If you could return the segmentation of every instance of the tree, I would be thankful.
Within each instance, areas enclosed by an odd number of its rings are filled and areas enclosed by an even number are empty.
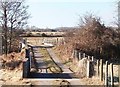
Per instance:
[[[64,49],[67,48],[71,48],[76,49],[80,51],[85,52],[86,54],[95,56],[97,58],[102,58],[106,59],[119,58],[120,56],[119,52],[120,50],[120,38],[117,32],[113,29],[109,27],[107,27],[103,24],[100,22],[100,18],[95,17],[91,15],[85,15],[85,17],[84,18],[80,18],[83,19],[80,21],[82,21],[80,25],[80,29],[74,32],[75,33],[72,37],[71,35],[73,35],[69,33],[67,37],[69,37],[65,39],[67,42],[67,44]]]
[[[1,8],[0,6],[0,22],[3,29],[3,32],[5,40],[5,53],[7,56],[8,46],[9,48],[9,52],[11,49],[12,41],[14,40],[15,34],[13,34],[16,29],[22,29],[27,23],[27,19],[29,18],[29,14],[27,12],[28,6],[26,6],[24,5],[25,1],[23,0],[18,1],[18,2],[14,0],[15,1],[11,1],[7,0],[9,1],[4,0],[6,1],[1,1],[0,4]],[[8,42],[9,40],[9,44]]]
[[[117,32],[120,32],[120,1],[116,1],[116,8],[117,10],[115,12],[117,11],[117,13],[115,17],[114,16],[115,21],[114,19],[113,24],[115,24],[117,28],[116,27]]]
[[[118,1],[118,25],[117,23],[119,29],[120,27],[120,1]]]

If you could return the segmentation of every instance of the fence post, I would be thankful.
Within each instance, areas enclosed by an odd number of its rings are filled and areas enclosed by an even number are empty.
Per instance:
[[[90,56],[88,56],[88,60],[90,60]]]
[[[46,73],[48,73],[48,69],[47,71],[48,68],[46,66]]]
[[[56,44],[58,44],[58,38],[56,38]]]
[[[83,58],[85,58],[85,53],[83,53]]]
[[[77,57],[77,50],[74,50],[74,57],[72,58],[76,59]]]
[[[99,60],[97,60],[97,75],[99,78]]]
[[[27,48],[29,49],[29,64],[30,70],[32,65],[31,62],[32,64],[32,59],[31,55],[32,53],[31,51],[31,47]]]
[[[115,85],[114,84],[113,81],[114,83],[113,74],[113,64],[111,62],[110,66],[111,78],[111,86]]]
[[[77,57],[77,50],[75,50],[75,60]]]
[[[31,48],[33,59],[34,57],[34,51],[32,45]]]
[[[103,81],[103,61],[104,60],[100,59],[100,81]]]
[[[79,61],[81,58],[81,53],[79,51]]]
[[[74,64],[75,62],[75,50],[73,48],[72,58]]]
[[[26,54],[25,58],[29,58],[30,52],[30,50],[29,49],[25,49],[26,52],[24,53],[26,53],[25,56]]]
[[[74,49],[73,49],[71,58],[74,58]]]
[[[90,62],[91,61],[87,60],[87,78],[91,77],[90,76]]]
[[[94,57],[92,55],[92,61],[94,61]]]
[[[108,61],[106,61],[106,65],[105,74],[105,83],[106,87],[108,86]]]

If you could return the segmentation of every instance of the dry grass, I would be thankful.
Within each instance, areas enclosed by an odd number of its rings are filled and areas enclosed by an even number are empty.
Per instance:
[[[58,58],[60,59],[63,64],[68,66],[71,71],[75,72],[77,68],[76,65],[77,67],[77,63],[73,63],[73,61],[69,59],[69,55],[67,54],[63,54],[63,52],[61,52],[60,48],[61,50],[63,45],[59,45],[61,46],[55,46],[53,49]],[[65,52],[64,51],[64,53],[65,53]]]
[[[15,52],[8,54],[7,57],[4,55],[0,56],[1,60],[2,68],[1,66],[0,73],[0,84],[11,85],[18,85],[23,84],[22,73],[22,63],[24,59],[24,53],[23,52],[21,53],[13,53]]]
[[[42,35],[43,33],[47,35],[64,35],[66,33],[64,32],[30,32],[31,34],[36,36],[37,35]],[[28,33],[29,33],[29,32],[28,31]]]
[[[49,43],[53,42],[57,42],[58,39],[58,43],[59,42],[65,38],[61,37],[25,37],[27,40],[28,44],[37,45],[41,45],[44,41],[47,42],[51,42]]]
[[[45,48],[40,48],[40,51],[43,56],[44,54],[44,60],[46,64],[49,68],[49,70],[53,73],[62,73],[62,69],[61,71],[60,67],[58,67],[58,64],[57,66],[51,58],[49,54]]]
[[[14,52],[7,55],[8,56],[2,55],[1,57],[1,61],[2,67],[0,68],[8,69],[9,70],[13,70],[17,68],[18,69],[22,69],[22,62],[24,58],[24,55],[20,53],[16,53]]]

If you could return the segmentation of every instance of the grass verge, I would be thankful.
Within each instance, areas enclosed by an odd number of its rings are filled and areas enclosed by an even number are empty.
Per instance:
[[[57,65],[56,64],[51,58],[47,50],[45,49],[47,48],[40,48],[40,51],[41,53],[44,57],[44,62],[46,63],[47,67],[50,67],[48,68],[50,72],[55,73],[62,73],[62,69]]]
[[[58,58],[59,58],[64,65],[69,66],[69,69],[74,72],[76,69],[76,64],[73,64],[72,60],[68,59],[70,60],[62,60],[64,59],[62,54],[59,52],[58,51],[57,47],[53,47],[53,49]]]

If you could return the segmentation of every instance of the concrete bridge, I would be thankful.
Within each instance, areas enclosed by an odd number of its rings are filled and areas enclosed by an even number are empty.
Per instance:
[[[54,53],[51,48],[54,47],[50,45],[49,47],[49,45],[45,46],[47,45],[42,45],[38,46],[28,45],[28,48],[24,50],[26,50],[26,56],[27,60],[23,63],[23,78],[45,78],[49,79],[54,78],[58,79],[59,78],[66,79],[79,78],[69,69],[70,68],[64,65],[60,62],[59,58],[57,58],[57,57]],[[39,48],[46,48],[49,54],[53,61],[58,67],[62,69],[63,72],[61,73],[49,73],[48,70],[50,70],[50,66],[49,68],[44,62],[44,59],[41,54],[39,50]],[[34,68],[35,68],[36,65],[36,67],[38,70],[39,71],[32,72],[31,69]],[[32,63],[34,59],[36,63],[35,62],[35,66],[32,65]]]

